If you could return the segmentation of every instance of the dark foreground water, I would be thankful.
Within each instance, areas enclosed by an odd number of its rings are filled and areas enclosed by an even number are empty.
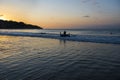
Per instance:
[[[78,42],[50,39],[27,37],[16,37],[4,36],[0,36],[0,80],[120,80],[120,45],[118,44],[110,44],[96,43]]]

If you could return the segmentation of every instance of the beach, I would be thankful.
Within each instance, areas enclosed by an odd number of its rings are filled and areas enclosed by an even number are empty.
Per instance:
[[[0,0],[0,80],[120,80],[120,0]]]
[[[45,38],[35,37],[9,36],[1,35],[0,38],[0,80],[119,80],[120,78],[120,53],[120,45],[118,44],[97,43],[91,42],[83,42],[55,39]]]

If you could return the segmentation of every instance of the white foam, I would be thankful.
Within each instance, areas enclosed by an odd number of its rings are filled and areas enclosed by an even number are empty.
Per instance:
[[[107,43],[120,44],[120,36],[105,36],[101,35],[103,36],[98,35],[100,36],[96,35],[72,35],[69,37],[60,37],[60,35],[58,34],[42,33],[36,33],[22,32],[0,32],[0,35],[4,35],[15,36],[21,36],[36,37],[48,38],[57,39],[64,40],[77,41],[90,42],[103,43]]]

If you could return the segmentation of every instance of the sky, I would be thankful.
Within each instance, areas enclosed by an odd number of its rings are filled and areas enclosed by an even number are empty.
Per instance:
[[[120,28],[120,0],[0,0],[0,19],[7,20],[11,20],[16,21],[23,22],[40,26],[46,29],[52,29],[52,28],[56,29],[67,28],[65,29],[82,28]]]

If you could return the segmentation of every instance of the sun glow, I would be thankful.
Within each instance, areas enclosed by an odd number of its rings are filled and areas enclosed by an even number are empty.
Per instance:
[[[0,20],[8,20],[8,19],[4,17],[0,17]]]

